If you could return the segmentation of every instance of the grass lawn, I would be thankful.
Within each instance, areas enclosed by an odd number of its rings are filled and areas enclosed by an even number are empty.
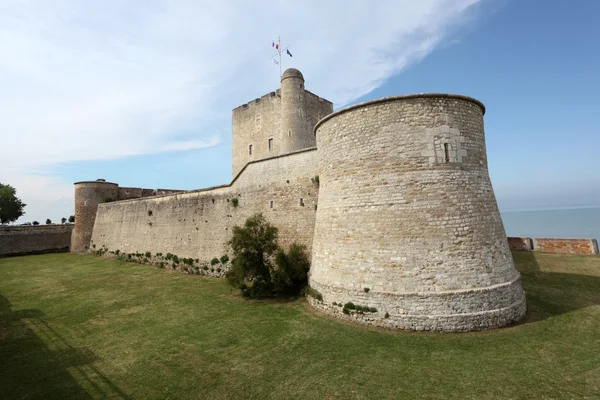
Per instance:
[[[470,399],[600,399],[600,256],[566,256],[518,252],[514,255],[528,296],[528,319],[521,324],[496,331],[454,334],[395,332],[353,325],[327,317],[312,310],[303,299],[287,302],[247,301],[234,294],[223,280],[170,272],[165,270],[86,255],[56,254],[0,259],[0,398],[71,398],[272,399]]]

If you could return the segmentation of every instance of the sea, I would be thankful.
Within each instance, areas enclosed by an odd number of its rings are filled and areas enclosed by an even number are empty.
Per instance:
[[[573,208],[538,210],[508,211],[501,211],[501,214],[507,236],[511,237],[515,236],[537,238],[545,237],[568,238],[595,238],[600,240],[600,206],[595,207],[583,208]]]

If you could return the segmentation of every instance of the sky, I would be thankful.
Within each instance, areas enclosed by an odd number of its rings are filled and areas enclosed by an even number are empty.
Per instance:
[[[332,101],[335,109],[385,96],[427,92],[447,92],[472,96],[486,104],[485,126],[490,175],[501,210],[600,206],[600,121],[598,117],[600,84],[600,54],[598,50],[600,3],[590,0],[482,0],[278,1],[230,1],[222,2],[141,0],[96,2],[79,0],[31,1],[0,0],[0,182],[14,186],[27,207],[18,222],[56,220],[74,214],[73,182],[101,178],[126,186],[153,188],[194,189],[228,183],[231,179],[231,109],[279,88],[279,68],[271,62],[273,40],[278,34],[294,55],[284,59],[284,68],[295,67],[304,73],[307,89]]]

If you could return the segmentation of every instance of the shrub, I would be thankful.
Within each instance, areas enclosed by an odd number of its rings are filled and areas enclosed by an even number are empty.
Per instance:
[[[179,264],[180,261],[177,255],[173,255],[172,260],[173,263],[175,264]]]
[[[68,218],[68,222],[73,223],[75,222],[75,217],[76,216],[72,215]]]
[[[213,268],[211,268],[210,271],[213,272],[216,270]]]
[[[274,289],[276,293],[296,296],[300,294],[301,290],[307,286],[308,282],[308,273],[310,265],[306,251],[306,247],[295,242],[290,245],[287,255],[283,249],[278,248],[275,257],[275,261],[277,268],[273,272],[273,279]]]
[[[321,293],[317,290],[308,285],[304,288],[304,291],[306,295],[314,298],[320,301],[323,301],[323,297]]]
[[[206,271],[210,268],[206,265],[205,265],[201,268],[205,271]]]
[[[132,258],[132,254],[128,253],[130,254],[127,254],[127,258],[130,259]]]
[[[115,254],[118,255],[120,254],[120,250],[118,248],[116,251],[115,249]]]
[[[167,261],[168,260],[171,260],[173,258],[173,254],[169,253],[167,253],[165,257]]]
[[[384,318],[386,318],[386,319],[390,317],[388,316],[390,316],[388,312],[386,312]]]
[[[231,201],[233,206],[236,207],[239,205],[239,199],[237,198],[233,198]]]
[[[160,252],[158,252],[157,254],[156,252],[156,257],[161,257],[164,255]]]
[[[319,175],[316,175],[312,178],[311,179],[314,183],[319,184]]]
[[[199,263],[199,259],[197,257],[195,260],[196,263]]]
[[[145,264],[149,262],[149,259],[148,258],[144,258],[142,262]]]
[[[370,288],[366,287],[363,289],[365,293],[368,293],[370,290]]]
[[[194,263],[194,259],[190,258],[186,258],[188,259],[184,259],[183,262],[188,265],[192,265]]]
[[[46,224],[52,224],[52,222],[48,217],[46,220]]]
[[[373,307],[372,307],[368,310],[372,313],[378,312],[377,311],[377,309]]]
[[[39,226],[39,222],[37,221],[33,221],[32,224],[37,226],[38,224]]]
[[[223,255],[220,259],[221,264],[226,264],[229,260],[229,259],[228,255]]]
[[[151,257],[151,252],[147,251],[145,254],[146,257],[149,258]]]
[[[256,214],[246,220],[243,227],[235,226],[233,230],[232,238],[229,242],[234,256],[231,267],[227,274],[227,280],[233,286],[240,289],[244,297],[262,297],[272,295],[272,283],[271,272],[274,268],[270,258],[277,249],[277,242],[278,232],[277,228],[268,223],[262,214]]]
[[[159,262],[158,264],[159,268],[165,268],[165,263],[163,262]]]
[[[221,262],[220,261],[219,259],[215,257],[215,258],[212,259],[210,263],[213,266]]]

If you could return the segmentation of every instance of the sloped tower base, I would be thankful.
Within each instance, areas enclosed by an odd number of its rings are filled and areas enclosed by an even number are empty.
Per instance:
[[[310,299],[312,305],[331,314],[363,323],[401,329],[444,331],[465,331],[498,328],[520,320],[526,313],[525,294],[521,287],[520,276],[514,265],[488,174],[483,122],[484,107],[479,101],[463,96],[436,94],[388,98],[357,105],[330,115],[317,124],[316,131],[319,160],[320,190],[313,245],[310,285],[322,295],[323,300]]]

